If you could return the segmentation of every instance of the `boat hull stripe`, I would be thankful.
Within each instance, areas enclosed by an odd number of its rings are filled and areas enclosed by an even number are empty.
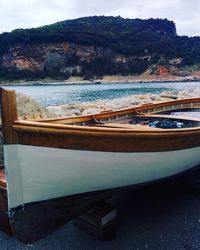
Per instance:
[[[199,147],[189,149],[156,153],[155,152],[139,153],[96,152],[92,151],[58,149],[45,147],[40,147],[21,145],[4,145],[6,169],[9,208],[13,208],[23,204],[45,200],[71,195],[126,186],[131,185],[144,183],[171,176],[188,170],[200,164],[200,160]]]

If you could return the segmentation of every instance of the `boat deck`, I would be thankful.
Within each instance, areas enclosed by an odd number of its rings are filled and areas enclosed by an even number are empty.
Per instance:
[[[146,130],[150,131],[151,130],[157,130],[162,128],[149,127],[149,122],[157,120],[162,121],[167,120],[183,122],[186,124],[186,127],[193,127],[200,126],[200,116],[198,117],[193,117],[189,112],[185,112],[184,115],[159,114],[149,114],[133,115],[132,117],[120,119],[119,118],[111,121],[101,122],[103,121],[94,121],[97,123],[91,123],[90,126],[100,127],[117,128],[129,129],[138,130],[138,129],[143,131]]]
[[[193,99],[189,99],[174,101],[163,103],[150,103],[141,105],[136,107],[113,111],[114,110],[106,110],[102,112],[92,115],[79,116],[75,117],[37,120],[39,121],[52,124],[59,124],[66,125],[98,127],[109,127],[114,129],[117,128],[139,130],[137,129],[145,130],[149,127],[149,130],[152,130],[148,125],[148,122],[156,121],[157,118],[160,121],[168,120],[186,123],[186,127],[196,127],[200,126],[200,98],[195,98]]]

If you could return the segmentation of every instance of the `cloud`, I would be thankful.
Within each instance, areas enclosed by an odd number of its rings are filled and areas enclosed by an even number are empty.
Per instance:
[[[200,26],[196,24],[200,22],[199,10],[200,12],[200,2],[197,0],[188,1],[188,0],[132,0],[61,0],[55,0],[0,0],[0,33],[4,31],[10,31],[17,28],[25,28],[36,27],[53,23],[58,21],[86,16],[97,15],[112,15],[114,16],[119,15],[123,17],[130,18],[167,18],[174,21],[176,23],[177,29],[179,35],[200,35]]]
[[[16,28],[36,27],[56,22],[70,17],[71,5],[71,1],[65,0],[53,1],[41,0],[43,1],[37,0],[17,0],[19,1],[11,0],[0,0],[0,15],[1,19],[0,26],[0,32],[5,31],[10,31]]]

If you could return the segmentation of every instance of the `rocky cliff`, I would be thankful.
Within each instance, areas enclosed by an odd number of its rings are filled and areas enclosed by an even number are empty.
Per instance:
[[[185,66],[197,65],[200,61],[200,49],[198,45],[200,42],[200,38],[179,37],[176,33],[175,24],[167,20],[153,19],[146,20],[134,19],[124,19],[120,17],[103,17],[89,17],[66,21],[35,29],[16,30],[10,33],[4,33],[0,35],[0,79],[43,79],[47,77],[62,79],[66,79],[71,75],[84,77],[85,79],[89,79],[106,75],[113,75],[120,74],[124,75],[155,74],[159,75],[172,74],[176,75],[183,74],[188,74],[185,70]]]
[[[27,45],[19,44],[13,46],[7,51],[2,55],[1,62],[1,67],[8,69],[26,70],[46,72],[56,72],[67,73],[77,75],[81,74],[83,70],[87,71],[87,67],[91,67],[102,66],[107,73],[114,71],[108,67],[112,65],[116,67],[121,64],[125,67],[128,67],[128,64],[134,61],[136,58],[132,56],[128,56],[121,54],[117,53],[113,50],[109,48],[105,48],[98,46],[92,46],[80,45],[68,42],[58,42],[54,43],[26,44]],[[106,63],[106,66],[101,64]]]

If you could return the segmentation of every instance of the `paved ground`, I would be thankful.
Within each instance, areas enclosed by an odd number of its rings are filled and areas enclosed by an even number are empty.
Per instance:
[[[161,184],[148,188],[135,191],[130,191],[114,198],[110,201],[117,206],[119,215],[117,233],[115,239],[110,241],[102,242],[96,239],[77,228],[71,222],[44,239],[31,245],[25,245],[21,243],[14,238],[8,238],[2,233],[0,233],[0,250],[14,250],[18,249],[22,250],[27,249],[55,250],[66,249],[80,250],[85,249],[112,249],[127,250],[136,249],[141,250],[146,249],[157,250],[187,250],[200,249],[200,194],[194,194],[185,189],[170,185]]]

